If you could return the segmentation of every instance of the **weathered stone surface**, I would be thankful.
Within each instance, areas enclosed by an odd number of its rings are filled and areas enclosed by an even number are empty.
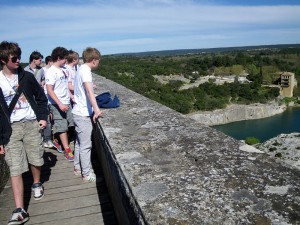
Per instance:
[[[229,123],[238,121],[255,119],[259,119],[269,117],[278,114],[282,113],[286,109],[286,105],[278,105],[278,103],[272,102],[274,103],[264,104],[240,105],[233,104],[228,106],[226,109],[220,109],[212,111],[199,112],[195,112],[188,115],[187,116],[195,120],[200,123],[207,125],[217,125]]]
[[[270,157],[274,158],[277,162],[282,164],[285,166],[293,168],[300,170],[300,133],[292,133],[288,134],[281,134],[263,143],[257,145],[256,148],[267,153]]]
[[[227,225],[246,224],[255,224],[259,225],[272,224],[300,224],[300,174],[299,170],[278,163],[266,153],[254,152],[244,147],[242,143],[210,127],[197,123],[193,120],[104,78],[98,77],[94,80],[100,93],[108,91],[119,96],[121,107],[116,109],[104,109],[104,116],[100,120],[117,165],[121,171],[118,175],[127,181],[125,187],[132,191],[128,192],[138,205],[136,212],[141,214],[144,221],[138,224],[149,224],[210,225],[223,224]]]

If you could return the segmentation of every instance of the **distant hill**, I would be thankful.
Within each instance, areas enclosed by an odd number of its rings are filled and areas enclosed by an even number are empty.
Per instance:
[[[126,53],[114,54],[117,55],[125,55],[142,56],[140,57],[147,56],[164,56],[181,55],[192,54],[213,53],[223,52],[238,51],[242,50],[245,51],[250,50],[269,49],[273,49],[294,48],[300,48],[300,44],[279,44],[277,45],[268,45],[250,46],[232,47],[216,48],[212,48],[192,49],[184,49],[172,50],[152,51],[146,52],[130,53]]]

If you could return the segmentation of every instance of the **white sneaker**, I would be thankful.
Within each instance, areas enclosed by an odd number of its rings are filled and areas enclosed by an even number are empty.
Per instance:
[[[80,169],[78,169],[74,168],[74,175],[77,176],[82,176],[82,173]]]
[[[44,194],[44,188],[41,182],[33,184],[31,188],[33,193],[33,196],[35,200],[39,200],[43,198]]]
[[[12,216],[9,222],[8,221],[8,225],[11,225],[22,224],[28,221],[29,219],[29,214],[22,208],[18,208],[13,211]]]
[[[82,178],[84,182],[96,182],[96,176],[93,170],[90,170],[89,175],[87,176],[83,176],[83,178]]]
[[[43,142],[43,147],[46,148],[50,148],[48,146],[48,142],[46,141]]]
[[[48,147],[49,148],[55,148],[55,147],[52,141],[50,140],[47,141]]]
[[[43,147],[48,148],[54,148],[55,147],[52,141],[51,140],[47,140],[43,142]]]

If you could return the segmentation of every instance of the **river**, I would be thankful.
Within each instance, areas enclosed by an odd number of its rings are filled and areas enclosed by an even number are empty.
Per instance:
[[[300,134],[300,107],[290,107],[282,113],[271,117],[261,119],[240,121],[227,124],[212,126],[214,128],[222,132],[239,140],[244,140],[248,137],[254,137],[258,138],[261,143],[276,136],[282,133],[286,133],[299,132]]]

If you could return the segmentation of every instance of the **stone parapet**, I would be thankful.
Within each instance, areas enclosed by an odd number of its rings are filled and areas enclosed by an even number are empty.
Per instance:
[[[124,225],[143,224],[202,225],[271,224],[299,224],[300,218],[300,171],[280,164],[261,151],[248,151],[241,147],[242,143],[212,128],[195,122],[194,120],[142,96],[102,77],[95,75],[96,90],[97,94],[108,91],[112,94],[117,94],[120,100],[121,106],[115,109],[104,109],[104,116],[99,120],[102,127],[98,127],[94,137],[96,148],[102,164],[106,180],[120,224]]]

